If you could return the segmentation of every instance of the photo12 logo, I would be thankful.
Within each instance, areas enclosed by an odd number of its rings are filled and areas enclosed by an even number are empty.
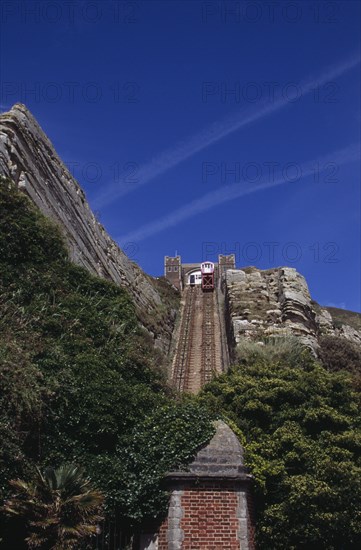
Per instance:
[[[267,0],[204,0],[201,4],[201,20],[203,24],[210,24],[219,23],[233,25],[256,23],[260,23],[264,22],[273,24],[281,22],[294,25],[303,21],[312,22],[316,24],[330,24],[339,22],[342,14],[341,6],[341,2],[335,1],[306,1],[294,0],[290,1],[284,0],[279,1]]]
[[[16,21],[20,24],[36,23],[54,25],[52,24],[65,23],[71,27],[80,24],[87,24],[92,25],[104,21],[111,23],[127,25],[135,24],[139,21],[142,2],[133,0],[86,0],[82,1],[62,0],[2,0],[0,3],[0,21],[6,24],[12,21]]]
[[[140,247],[138,243],[134,242],[125,242],[125,243],[121,245],[121,248],[128,258],[133,261],[137,261],[137,255],[140,251]]]
[[[208,80],[201,83],[201,100],[203,104],[213,104],[217,103],[226,104],[235,104],[235,105],[260,103],[265,104],[273,104],[279,101],[287,103],[296,103],[311,92],[314,103],[334,104],[340,102],[340,88],[339,84],[333,81],[323,82],[322,84],[316,83],[311,90],[303,88],[302,83],[289,81],[287,82],[267,81],[259,82],[243,82],[239,80],[230,81]]]
[[[276,181],[282,183],[293,183],[301,180],[305,175],[305,166],[295,162],[282,163],[277,161],[270,161],[260,162],[241,162],[237,161],[233,162],[202,162],[201,171],[201,180],[203,184],[211,185],[254,184],[261,183],[273,185]],[[313,179],[314,183],[337,183],[339,180],[338,176],[340,167],[336,162],[329,162],[323,163],[315,162],[310,168],[310,175]]]
[[[17,102],[26,103],[30,101],[36,103],[49,103],[56,104],[61,102],[70,104],[81,103],[87,103],[94,104],[104,101],[112,101],[116,104],[118,103],[135,104],[139,102],[141,89],[137,82],[123,82],[117,81],[106,85],[102,83],[94,81],[85,82],[67,81],[62,82],[50,81],[46,82],[12,81],[2,81],[0,89],[0,101],[5,104]]]
[[[281,263],[286,264],[295,264],[306,258],[316,263],[325,263],[332,264],[340,262],[339,256],[340,248],[338,244],[334,242],[329,242],[301,243],[293,241],[286,242],[272,241],[267,241],[261,242],[253,241],[243,242],[237,241],[232,243],[220,242],[203,242],[201,254],[202,261],[210,261],[217,262],[219,254],[226,255],[235,254],[236,266],[253,265],[257,262],[266,262],[272,267]]]
[[[134,161],[129,161],[121,162],[117,161],[111,164],[105,165],[102,163],[91,161],[83,163],[76,161],[70,161],[66,160],[65,163],[72,177],[84,184],[108,184],[131,185],[139,182],[139,164]]]

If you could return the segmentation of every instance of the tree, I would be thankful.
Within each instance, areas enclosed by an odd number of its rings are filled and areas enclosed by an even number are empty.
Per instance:
[[[36,464],[61,464],[70,462],[82,465],[95,484],[105,496],[104,513],[125,531],[136,528],[135,524],[152,518],[161,512],[159,503],[165,500],[160,479],[165,472],[193,455],[212,433],[212,425],[201,408],[183,404],[183,400],[175,400],[162,370],[159,352],[154,349],[153,340],[144,327],[154,326],[153,334],[159,332],[160,323],[167,324],[178,303],[177,293],[166,283],[156,284],[163,298],[151,320],[145,309],[136,308],[126,288],[96,277],[71,262],[59,228],[43,216],[27,197],[10,181],[2,182],[0,177],[0,490],[0,504],[9,497],[9,479],[31,479]],[[4,540],[0,549],[19,548],[25,537],[14,524],[18,519],[6,517],[0,515],[0,531]]]
[[[262,550],[298,550],[304,548],[308,550],[348,550],[361,548],[361,420],[359,407],[360,397],[354,390],[352,375],[345,372],[329,372],[320,365],[305,351],[300,351],[298,356],[273,353],[270,345],[259,346],[255,344],[244,347],[240,360],[242,364],[236,365],[206,386],[200,398],[201,402],[234,423],[243,436],[247,462],[255,478],[255,508],[257,516],[257,549]]]
[[[97,523],[103,519],[101,511],[104,498],[101,492],[94,488],[89,479],[85,478],[82,468],[71,465],[64,465],[56,469],[50,467],[46,468],[43,474],[37,468],[34,480],[29,482],[18,479],[9,481],[14,493],[5,503],[4,510],[6,514],[22,518],[26,526],[28,534],[26,541],[29,548],[41,548],[45,550],[69,550],[77,547],[81,540],[95,533]]]

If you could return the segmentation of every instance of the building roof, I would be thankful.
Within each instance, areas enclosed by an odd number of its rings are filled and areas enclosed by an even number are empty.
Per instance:
[[[185,478],[189,479],[194,478],[216,478],[245,479],[251,477],[244,466],[243,449],[237,437],[227,424],[222,421],[215,421],[216,433],[208,444],[199,450],[195,458],[188,468],[177,472],[172,472],[167,475],[168,479]]]

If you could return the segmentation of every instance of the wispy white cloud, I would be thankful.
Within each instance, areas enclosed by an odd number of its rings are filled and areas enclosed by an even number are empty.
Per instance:
[[[100,208],[152,181],[159,176],[201,151],[247,125],[257,121],[276,112],[290,104],[289,98],[283,96],[270,102],[265,102],[260,106],[238,111],[227,117],[208,126],[199,132],[161,153],[145,165],[140,167],[136,175],[137,181],[131,185],[110,184],[93,202],[94,208]],[[317,76],[311,76],[298,84],[303,96],[311,92],[317,87],[333,80],[357,66],[360,62],[360,55],[357,54]]]
[[[169,228],[177,225],[185,220],[221,204],[237,198],[288,183],[293,184],[288,180],[283,176],[270,181],[262,182],[256,185],[239,183],[227,186],[206,194],[199,198],[177,209],[163,217],[153,222],[151,222],[128,234],[117,239],[120,245],[131,242],[138,242],[144,240]],[[305,178],[314,174],[314,168],[316,165],[320,167],[320,172],[326,169],[330,162],[340,166],[360,159],[360,144],[358,143],[336,151],[329,155],[306,162],[299,166],[301,176],[293,183],[295,185]]]

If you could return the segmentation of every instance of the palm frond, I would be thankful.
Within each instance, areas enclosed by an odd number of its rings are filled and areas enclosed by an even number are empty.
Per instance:
[[[10,482],[13,492],[12,496],[4,504],[3,510],[6,514],[23,517],[30,533],[26,539],[29,548],[39,548],[51,545],[52,550],[63,550],[75,548],[81,539],[91,536],[96,533],[96,525],[104,519],[101,513],[104,497],[100,491],[93,487],[91,481],[84,477],[84,470],[74,465],[63,465],[57,469],[49,467],[42,473],[38,468],[32,483],[17,479]]]

